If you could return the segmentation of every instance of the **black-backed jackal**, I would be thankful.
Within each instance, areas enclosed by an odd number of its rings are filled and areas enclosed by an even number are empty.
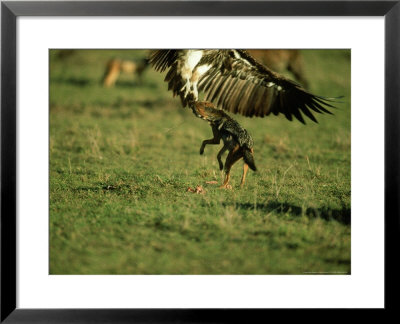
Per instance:
[[[211,102],[199,102],[191,101],[190,106],[196,116],[209,122],[214,136],[212,139],[204,140],[202,143],[200,150],[200,154],[204,153],[205,146],[208,144],[220,145],[221,138],[224,144],[217,156],[220,170],[225,169],[225,178],[221,188],[227,188],[230,176],[230,171],[234,163],[243,158],[244,162],[243,173],[240,186],[243,186],[245,181],[247,171],[249,166],[254,171],[256,171],[253,154],[253,140],[249,133],[242,126],[223,111],[216,108]],[[228,150],[228,154],[224,166],[221,159],[223,153]]]

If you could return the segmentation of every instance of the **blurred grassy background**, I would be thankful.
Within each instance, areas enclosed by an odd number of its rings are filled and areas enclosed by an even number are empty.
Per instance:
[[[306,126],[297,121],[289,122],[284,117],[250,118],[234,116],[253,136],[255,144],[255,158],[258,172],[249,171],[245,188],[239,189],[242,161],[233,166],[231,181],[233,190],[221,190],[206,181],[222,181],[216,157],[220,146],[207,146],[203,157],[198,154],[202,140],[213,137],[207,123],[194,117],[190,110],[181,108],[179,100],[172,98],[162,75],[148,68],[140,79],[130,74],[121,74],[114,88],[103,88],[101,81],[107,62],[111,58],[138,60],[148,54],[144,50],[78,50],[62,56],[59,50],[50,50],[50,274],[301,274],[309,272],[333,272],[350,273],[350,147],[350,50],[302,50],[305,72],[312,92],[325,96],[345,96],[333,115],[317,115],[319,125],[309,121]],[[206,192],[202,195],[187,192],[187,188],[202,185]]]

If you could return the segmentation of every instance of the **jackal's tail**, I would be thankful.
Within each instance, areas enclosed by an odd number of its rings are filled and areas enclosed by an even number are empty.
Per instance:
[[[251,150],[246,147],[244,147],[243,152],[243,158],[245,163],[249,165],[250,168],[254,171],[256,171],[256,167],[255,165],[254,158],[252,150]]]

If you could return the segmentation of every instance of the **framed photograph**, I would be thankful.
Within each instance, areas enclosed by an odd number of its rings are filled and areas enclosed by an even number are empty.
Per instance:
[[[359,308],[392,309],[394,301],[389,297],[399,284],[390,262],[398,243],[398,194],[399,16],[399,1],[242,1],[218,1],[34,2],[4,1],[1,6],[2,41],[1,154],[1,321],[10,322],[231,322],[272,309]]]

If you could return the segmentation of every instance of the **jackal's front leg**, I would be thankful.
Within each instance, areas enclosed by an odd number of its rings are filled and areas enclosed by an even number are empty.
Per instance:
[[[205,147],[207,144],[211,144],[216,145],[220,143],[221,137],[219,132],[218,129],[212,126],[211,125],[214,137],[212,139],[204,140],[202,143],[200,150],[200,154],[201,156],[204,152]]]

